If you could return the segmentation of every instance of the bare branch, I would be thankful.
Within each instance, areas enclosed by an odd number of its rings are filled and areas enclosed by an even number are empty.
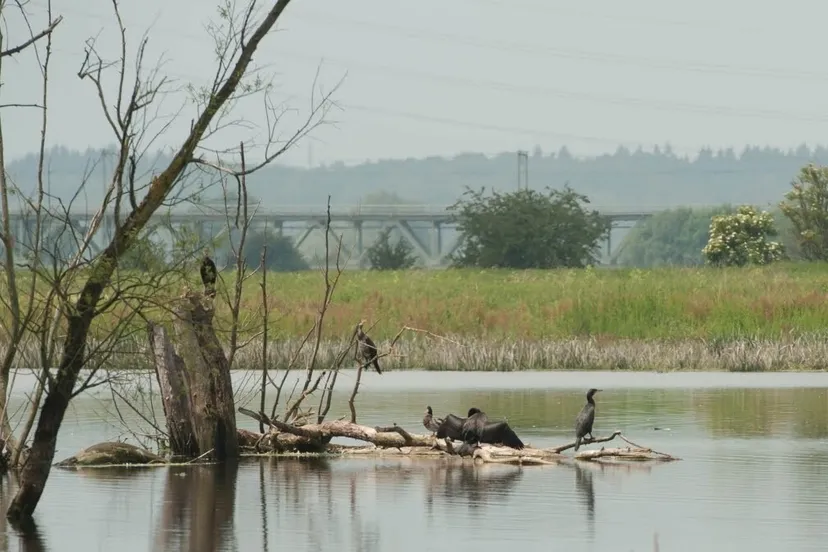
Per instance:
[[[9,49],[0,52],[0,58],[14,55],[19,53],[43,38],[49,36],[64,18],[62,16],[58,16],[49,26],[19,45]]]

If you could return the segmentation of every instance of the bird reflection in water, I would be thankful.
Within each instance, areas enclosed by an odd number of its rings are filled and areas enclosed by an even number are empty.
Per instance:
[[[575,473],[575,478],[576,488],[582,499],[586,507],[589,534],[591,538],[594,538],[595,530],[595,499],[593,478],[593,474],[590,468],[583,467],[577,461],[574,465]]]
[[[454,503],[459,500],[468,503],[470,509],[476,509],[487,504],[502,504],[504,497],[512,491],[523,475],[522,467],[497,464],[487,464],[476,466],[471,463],[454,460],[448,463],[434,467],[426,479],[426,504],[430,506],[433,502],[435,495],[441,495]]]

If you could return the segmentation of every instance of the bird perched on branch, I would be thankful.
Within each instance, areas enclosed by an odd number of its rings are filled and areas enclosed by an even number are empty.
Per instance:
[[[575,426],[576,432],[576,437],[574,451],[578,450],[584,437],[588,435],[590,440],[594,439],[592,435],[592,430],[595,417],[595,406],[594,395],[602,390],[592,388],[586,393],[587,402],[582,409],[576,418]]]
[[[373,366],[378,374],[382,374],[378,361],[378,350],[372,339],[364,332],[363,327],[365,321],[361,320],[357,327],[357,337],[358,341],[357,348],[357,358],[360,359],[363,364],[373,365]]]
[[[517,435],[505,421],[489,423],[487,415],[479,409],[472,407],[468,412],[468,416],[462,427],[463,442],[470,444],[475,444],[486,443],[495,444],[499,443],[512,448],[519,449],[523,449],[524,445]]]
[[[439,430],[440,426],[443,424],[444,420],[440,418],[434,418],[432,408],[429,406],[427,406],[425,415],[423,419],[423,424],[426,429],[435,433]]]
[[[201,278],[205,289],[205,294],[210,297],[215,297],[216,293],[217,270],[215,264],[209,255],[209,251],[205,248],[204,253],[204,257],[201,264],[200,271]]]

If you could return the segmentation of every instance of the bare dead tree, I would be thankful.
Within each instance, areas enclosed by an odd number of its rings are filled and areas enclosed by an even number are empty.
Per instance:
[[[64,335],[55,370],[44,370],[45,391],[28,458],[21,471],[19,487],[6,515],[15,522],[30,519],[41,497],[50,472],[58,434],[67,406],[78,391],[95,383],[94,378],[118,334],[110,332],[98,348],[88,339],[95,333],[100,315],[116,308],[140,314],[146,305],[129,304],[130,289],[134,301],[145,303],[149,294],[144,281],[123,285],[118,269],[119,263],[141,237],[151,218],[159,209],[187,199],[187,177],[192,174],[191,167],[212,168],[229,174],[247,175],[267,165],[321,123],[332,104],[329,93],[316,97],[305,124],[282,140],[276,129],[280,117],[267,117],[269,138],[263,159],[252,167],[234,168],[222,161],[206,163],[202,152],[223,153],[207,144],[223,129],[240,122],[231,120],[234,104],[247,95],[270,92],[251,64],[254,54],[289,4],[289,0],[276,0],[260,11],[257,0],[249,0],[238,12],[234,3],[226,2],[220,14],[225,24],[212,29],[219,55],[215,77],[210,87],[193,91],[197,101],[197,113],[190,130],[165,168],[145,182],[139,182],[134,167],[183,107],[171,116],[158,116],[159,103],[172,88],[159,69],[145,69],[146,36],[142,38],[132,61],[129,57],[126,27],[121,18],[117,0],[112,0],[113,10],[121,40],[121,51],[115,61],[106,61],[92,40],[87,43],[85,59],[77,76],[91,83],[99,98],[103,116],[115,136],[118,150],[112,177],[97,211],[85,233],[70,272],[60,279],[63,286],[51,293],[55,313],[54,336]],[[93,236],[110,216],[113,234],[101,251],[92,249]],[[104,81],[114,72],[117,91],[114,98],[108,98]],[[279,113],[270,100],[266,100],[266,113]],[[80,378],[85,367],[92,373]],[[252,81],[245,80],[252,72]]]
[[[256,212],[250,213],[248,191],[246,178],[248,173],[244,146],[242,142],[239,147],[240,167],[238,171],[228,171],[221,170],[226,230],[230,238],[235,227],[240,232],[238,245],[234,244],[233,239],[229,240],[230,248],[235,260],[235,275],[232,296],[225,292],[224,296],[230,311],[229,346],[228,361],[231,367],[238,351],[253,342],[261,333],[257,332],[242,343],[238,343],[241,331],[259,326],[253,321],[249,320],[241,321],[241,304],[244,286],[247,280],[252,277],[254,273],[248,273],[245,252],[245,248],[253,217]],[[226,174],[232,176],[237,186],[237,201],[234,209],[230,208]],[[235,215],[231,215],[235,209]]]
[[[264,413],[265,409],[266,396],[268,377],[268,332],[269,314],[267,288],[267,244],[265,243],[262,247],[260,264],[262,273],[260,287],[261,287],[263,316],[262,319],[262,375],[260,391],[260,411]],[[264,434],[264,423],[260,421],[260,432]]]
[[[336,274],[331,276],[329,257],[330,259],[331,208],[329,195],[327,203],[325,234],[325,262],[322,272],[324,283],[323,298],[314,324],[294,354],[295,359],[313,336],[311,356],[306,366],[304,384],[297,398],[292,401],[292,393],[288,400],[288,406],[283,418],[287,423],[295,419],[303,402],[317,390],[323,378],[330,373],[338,370],[339,366],[335,364],[317,375],[318,354],[323,335],[324,320],[343,270],[340,264],[342,237],[337,240],[336,257]],[[293,360],[284,370],[282,380],[277,389],[277,396],[273,408],[275,412],[286,379],[294,363]],[[331,377],[326,383],[325,389],[335,384],[335,380]],[[318,416],[324,416],[320,410]]]
[[[0,361],[0,442],[10,452],[9,465],[16,466],[21,460],[25,441],[31,426],[31,421],[25,424],[22,434],[16,438],[9,419],[8,400],[11,389],[10,377],[12,368],[18,363],[21,350],[28,346],[29,336],[27,332],[37,315],[38,303],[36,296],[38,281],[36,274],[32,276],[24,290],[18,283],[18,259],[15,252],[16,242],[8,196],[17,191],[6,170],[5,147],[2,119],[2,110],[17,106],[32,107],[40,111],[40,139],[38,147],[37,186],[34,199],[28,201],[34,226],[34,249],[39,251],[44,217],[43,207],[44,189],[44,156],[48,117],[49,72],[52,49],[52,34],[61,22],[63,17],[53,17],[50,0],[46,7],[46,23],[42,30],[36,32],[22,3],[16,2],[13,8],[4,0],[0,5],[0,77],[4,76],[3,59],[30,50],[34,51],[42,78],[40,104],[21,104],[3,101],[0,107],[0,208],[2,216],[0,237],[4,250],[2,261],[5,288],[0,295],[0,300],[10,316],[8,321],[0,321],[1,337],[5,350]],[[28,30],[29,38],[18,44],[9,44],[3,32],[8,26],[11,9],[16,11]],[[43,388],[42,384],[36,387],[34,398],[30,401],[29,420],[33,419],[39,406]],[[42,43],[44,47],[42,54],[38,47]]]

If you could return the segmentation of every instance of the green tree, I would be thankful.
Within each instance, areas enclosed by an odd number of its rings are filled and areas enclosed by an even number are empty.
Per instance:
[[[797,179],[792,182],[792,189],[785,194],[785,200],[778,205],[793,227],[793,232],[799,251],[800,256],[809,260],[828,260],[828,167],[809,164],[801,169]]]
[[[366,251],[367,256],[372,270],[403,270],[411,268],[417,263],[417,257],[413,252],[414,248],[405,237],[400,236],[394,245],[392,245],[390,236],[392,229],[388,228],[381,232],[374,244]]]
[[[715,215],[734,213],[735,208],[725,205],[713,208],[699,209],[684,207],[662,211],[638,222],[625,237],[614,258],[615,264],[626,266],[647,267],[667,265],[672,266],[691,266],[704,264],[704,258],[701,251],[708,241],[711,217]]]
[[[166,254],[167,246],[155,242],[147,232],[145,235],[137,239],[134,243],[133,247],[126,252],[119,261],[119,268],[126,270],[136,270],[145,272],[154,271],[162,271],[167,265]]]
[[[563,190],[547,189],[546,193],[534,190],[523,190],[502,194],[495,192],[489,197],[484,197],[484,188],[479,191],[467,190],[461,200],[451,207],[458,212],[458,229],[464,241],[452,260],[456,266],[527,268],[582,267],[595,263],[600,255],[599,242],[608,235],[611,222],[596,211],[588,211],[583,205],[589,202],[588,198],[565,186]]]
[[[753,206],[740,206],[735,214],[713,216],[711,221],[709,241],[702,251],[708,264],[719,266],[743,266],[747,264],[767,264],[784,258],[784,248],[780,243],[768,241],[768,237],[772,237],[778,234],[771,214],[766,211],[758,212]]]
[[[262,231],[252,232],[247,236],[244,251],[246,265],[251,268],[260,266],[262,246],[266,243],[267,247],[266,261],[268,271],[287,272],[309,270],[310,266],[306,260],[295,246],[292,238],[266,230]]]

